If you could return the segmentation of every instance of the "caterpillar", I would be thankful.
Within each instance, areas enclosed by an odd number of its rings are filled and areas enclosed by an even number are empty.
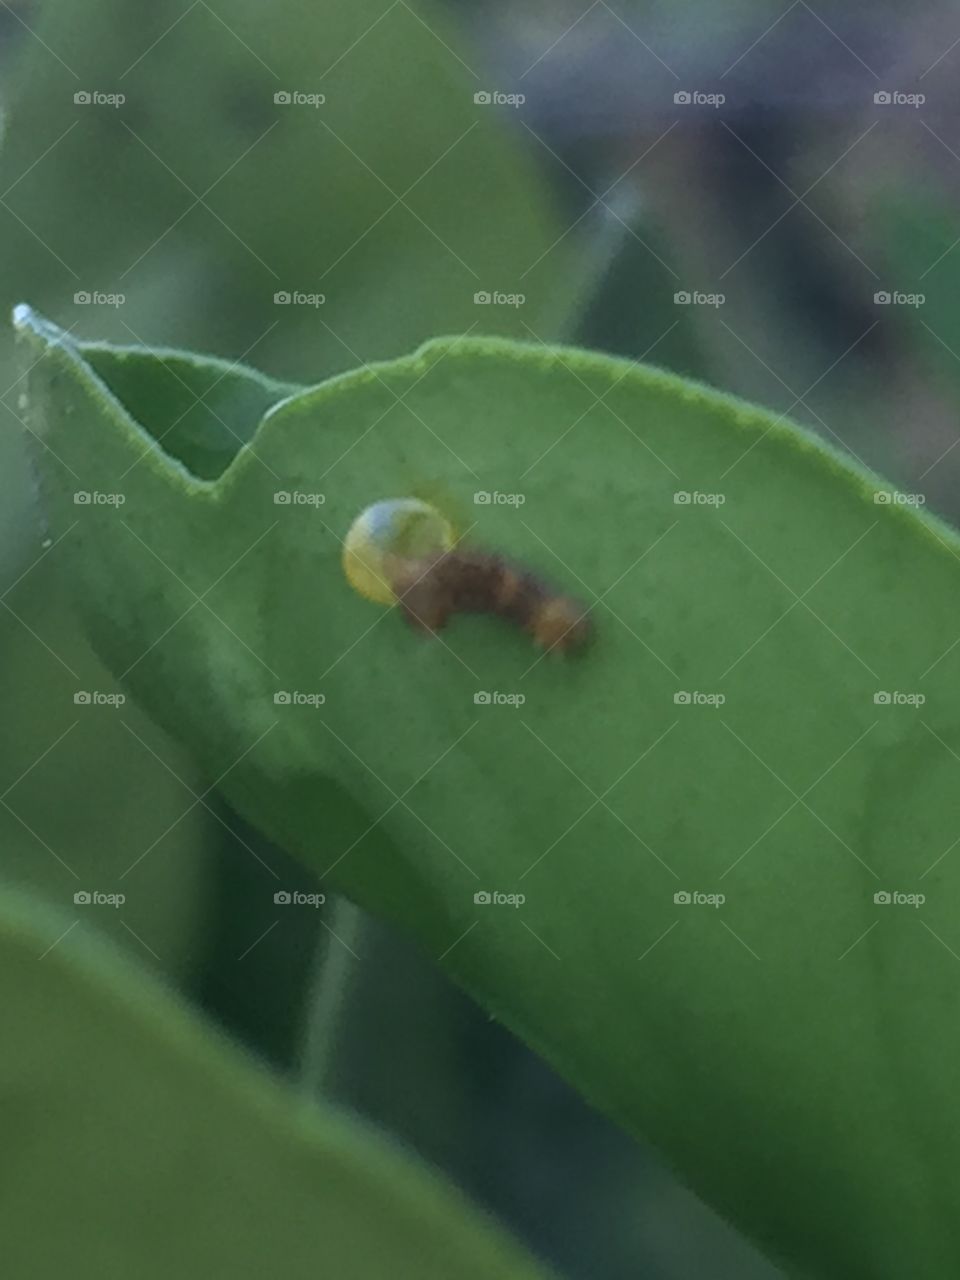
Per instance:
[[[452,614],[474,613],[495,615],[526,631],[543,650],[569,654],[582,648],[593,635],[587,609],[578,600],[558,592],[554,587],[526,568],[492,552],[456,548],[420,557],[388,556],[386,565],[392,589],[409,624],[432,633],[442,629]]]

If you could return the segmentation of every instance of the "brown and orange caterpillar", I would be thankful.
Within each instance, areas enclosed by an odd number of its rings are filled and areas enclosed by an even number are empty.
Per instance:
[[[395,596],[410,624],[431,632],[440,631],[454,613],[478,613],[498,616],[528,632],[539,647],[567,654],[583,648],[593,633],[587,609],[578,600],[558,592],[554,587],[529,570],[497,554],[471,549],[456,548],[421,557],[388,556],[387,570]]]

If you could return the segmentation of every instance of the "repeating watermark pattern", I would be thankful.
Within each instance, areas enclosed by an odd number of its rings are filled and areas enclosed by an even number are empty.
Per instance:
[[[117,508],[125,504],[126,496],[121,493],[106,493],[98,491],[75,491],[73,497],[74,504],[88,506],[112,506]]]
[[[274,704],[280,706],[306,706],[317,708],[325,704],[326,699],[323,693],[316,692],[286,691],[276,691],[273,696]]]
[[[908,293],[895,290],[891,291],[882,290],[874,292],[874,304],[880,306],[906,306],[916,308],[924,305],[926,301],[926,295],[919,293]]]
[[[521,893],[505,893],[498,891],[476,891],[473,896],[473,900],[476,905],[505,905],[518,908],[524,904],[527,897]]]
[[[926,696],[921,693],[912,693],[897,691],[878,691],[873,694],[873,704],[880,706],[909,706],[920,707],[926,703]]]
[[[717,708],[726,703],[726,696],[721,693],[709,693],[698,691],[676,691],[673,696],[674,705],[693,706],[711,706]]]
[[[110,106],[116,109],[123,105],[127,100],[124,93],[96,91],[78,91],[73,94],[74,105]]]
[[[316,293],[294,290],[290,291],[278,291],[273,294],[274,305],[307,306],[318,308],[326,303],[326,295],[322,293]]]
[[[877,905],[903,905],[918,908],[925,903],[926,899],[925,895],[921,893],[906,893],[898,891],[878,891],[873,894],[873,902]]]
[[[673,900],[676,905],[703,905],[718,908],[726,902],[726,896],[721,893],[707,893],[699,891],[678,891],[673,894]]]
[[[98,691],[76,691],[73,696],[74,705],[85,706],[107,706],[118,708],[126,703],[126,695],[122,693],[105,693]]]
[[[726,503],[726,495],[719,493],[713,493],[698,491],[676,491],[673,496],[674,505],[705,506],[721,507]]]
[[[307,92],[299,90],[282,90],[274,93],[273,100],[276,105],[308,106],[318,108],[326,103],[325,93]]]
[[[873,95],[874,105],[889,106],[908,106],[916,109],[925,104],[926,96],[922,93],[909,93],[897,90],[878,90]]]
[[[905,493],[893,490],[879,490],[874,492],[873,498],[875,505],[914,506],[921,506],[926,504],[926,495],[918,493]]]
[[[491,706],[510,706],[518,708],[524,705],[526,701],[526,696],[518,693],[504,693],[497,691],[476,691],[473,696],[474,705]]]
[[[108,293],[97,291],[79,291],[74,294],[73,300],[75,305],[84,305],[107,306],[117,308],[125,304],[127,296],[121,293]]]
[[[527,100],[523,93],[508,93],[497,90],[486,90],[473,93],[473,102],[477,105],[503,105],[517,107],[522,106]]]
[[[308,893],[300,891],[281,891],[273,893],[273,900],[275,905],[304,905],[318,908],[324,904],[326,900],[324,893]]]
[[[680,90],[673,93],[673,101],[676,106],[709,106],[716,109],[725,104],[727,99],[723,93],[715,92],[706,92],[698,90]]]
[[[722,293],[709,293],[696,290],[682,290],[674,292],[673,299],[675,305],[708,306],[718,308],[726,303],[726,295]]]
[[[473,496],[474,505],[501,505],[519,507],[525,504],[526,498],[524,494],[516,493],[502,493],[498,491],[476,491]]]
[[[475,305],[510,306],[517,308],[525,304],[526,296],[522,293],[510,293],[499,291],[481,291],[474,292],[473,299]]]
[[[281,491],[274,491],[273,500],[275,505],[304,506],[318,507],[324,505],[326,499],[324,493],[313,493],[301,491]]]
[[[92,891],[78,891],[73,894],[73,901],[75,905],[94,905],[99,906],[103,905],[118,908],[126,902],[126,896],[122,893],[110,893],[94,890]]]

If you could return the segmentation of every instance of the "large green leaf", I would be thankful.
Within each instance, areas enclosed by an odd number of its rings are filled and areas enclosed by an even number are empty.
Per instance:
[[[4,1173],[0,1223],[8,1274],[163,1277],[353,1277],[357,1280],[465,1276],[531,1280],[544,1273],[425,1170],[338,1112],[305,1104],[194,1021],[158,984],[136,975],[103,945],[72,936],[67,918],[37,909],[29,900],[5,890],[0,896],[0,1007],[7,1032],[0,1050],[0,1102],[4,1115]]]
[[[159,451],[135,420],[144,413],[131,385],[124,406],[110,393],[111,357],[101,351],[95,377],[83,352],[25,310],[19,320],[31,363],[31,425],[90,488],[126,494],[125,506],[87,505],[69,545],[84,612],[97,646],[129,683],[162,724],[189,741],[239,809],[358,902],[403,924],[450,973],[622,1123],[654,1140],[696,1189],[777,1254],[820,1276],[939,1277],[956,1271],[956,1103],[947,1064],[956,1055],[955,1005],[960,743],[957,535],[799,431],[756,409],[652,370],[573,350],[526,348],[494,340],[441,342],[280,401],[217,482],[201,481]],[[507,551],[595,604],[596,643],[578,661],[539,660],[524,636],[492,618],[457,618],[442,640],[425,638],[350,590],[341,571],[341,541],[360,507],[410,492],[443,494],[451,512],[470,512],[470,541]],[[77,517],[70,473],[43,452],[40,475],[54,527]],[[324,693],[323,707],[274,704],[278,690]],[[274,504],[276,491],[324,493],[324,504]],[[477,691],[524,695],[524,705],[476,705]],[[524,494],[523,506],[472,502],[478,491]],[[526,895],[522,907],[477,903],[477,892]],[[357,812],[326,804],[331,787],[350,793]],[[719,907],[683,895],[724,895]]]
[[[350,368],[359,361],[399,354],[434,334],[469,329],[525,337],[525,323],[553,338],[577,287],[568,221],[555,216],[513,109],[474,101],[475,92],[489,89],[469,49],[430,1],[328,0],[306,6],[297,0],[236,0],[229,8],[155,0],[148,14],[135,13],[124,0],[97,0],[80,8],[68,0],[49,0],[12,100],[2,169],[5,179],[3,296],[12,302],[27,292],[66,324],[122,342],[175,340],[234,354],[256,348],[257,363],[283,373]],[[475,292],[524,294],[523,305],[475,305]],[[122,305],[73,305],[77,293],[123,296]],[[275,304],[275,295],[321,295],[323,304]],[[75,101],[76,94],[123,95],[121,104]],[[324,97],[321,105],[274,100],[278,96]]]
[[[45,0],[28,19],[39,40],[7,14],[21,41],[22,65],[4,68],[0,296],[9,305],[27,291],[75,332],[157,344],[172,337],[224,353],[255,351],[258,362],[281,372],[333,371],[365,358],[401,353],[426,335],[460,329],[556,337],[578,285],[566,215],[557,216],[531,152],[548,159],[518,126],[513,109],[474,103],[480,68],[439,6],[372,0],[235,2],[226,7],[161,0],[136,13],[122,0]],[[204,792],[187,756],[132,719],[139,743],[109,710],[90,708],[73,731],[75,688],[113,689],[40,575],[62,554],[62,544],[5,599],[20,619],[0,611],[7,732],[0,756],[0,791],[17,784],[0,816],[7,872],[68,902],[76,882],[49,850],[75,868],[81,883],[109,888],[145,849],[155,847],[127,879],[128,911],[86,915],[176,972],[197,956],[193,933],[204,889],[203,972],[194,984],[208,1008],[215,997],[236,1014],[245,999],[271,1021],[250,971],[279,941],[278,930],[241,966],[235,960],[250,940],[228,948],[216,922],[227,918],[240,937],[252,922],[239,910],[240,875],[227,891],[212,885],[211,851],[225,831],[192,794]],[[201,373],[172,357],[144,363],[133,353],[111,369],[120,395],[132,377],[166,447],[202,475],[221,470],[264,405],[238,403],[238,380],[219,381],[227,367],[208,362]],[[10,565],[0,590],[46,553],[18,431],[0,432],[0,568]],[[0,338],[0,417],[13,429],[21,413],[9,345]],[[523,291],[523,306],[474,305],[475,291]],[[274,101],[276,91],[324,92],[322,108]],[[275,305],[275,293],[324,293],[323,306]],[[74,303],[75,293],[123,294],[118,307]],[[76,92],[124,93],[122,106],[74,101]],[[303,1010],[290,986],[281,1021],[290,1028]],[[246,849],[240,850],[252,876],[262,869]],[[211,432],[196,431],[193,419],[204,415]],[[288,953],[303,951],[287,932]],[[201,452],[186,460],[191,437]]]
[[[486,87],[458,35],[430,5],[372,0],[241,2],[220,6],[156,0],[142,13],[120,0],[45,0],[28,20],[38,39],[0,5],[20,41],[21,65],[4,69],[0,227],[0,301],[9,306],[26,291],[77,333],[157,344],[170,337],[227,353],[254,351],[259,362],[283,371],[334,370],[367,358],[403,352],[426,335],[463,329],[555,337],[575,288],[571,235],[549,251],[563,231],[510,108],[475,104],[473,91]],[[132,737],[109,713],[88,713],[74,737],[74,689],[111,687],[42,578],[61,546],[46,554],[19,432],[18,383],[5,336],[0,342],[0,591],[24,574],[0,614],[8,730],[0,759],[1,791],[28,775],[9,800],[20,817],[0,809],[7,859],[58,897],[72,882],[41,841],[96,884],[108,880],[170,829],[138,875],[143,918],[130,921],[145,946],[168,963],[174,938],[185,943],[199,902],[188,899],[184,868],[200,870],[206,858],[197,845],[202,807],[178,823],[197,785],[187,758],[162,751],[172,774]],[[228,430],[218,380],[227,367],[208,364],[200,382],[174,358],[144,366],[133,356],[112,372],[122,395],[127,374],[153,379],[140,397],[171,430],[164,446],[178,454],[196,415],[206,414],[214,428],[193,465],[200,475],[223,467],[263,406],[234,406]],[[473,304],[476,290],[523,291],[522,307]],[[323,108],[273,101],[276,91],[324,92]],[[275,293],[324,293],[323,306],[275,305]],[[123,305],[76,304],[75,294],[123,294]],[[126,95],[120,107],[74,99],[91,93]],[[119,822],[113,792],[120,781],[132,816]],[[65,851],[59,827],[70,827],[73,848]],[[135,949],[142,943],[118,926]]]

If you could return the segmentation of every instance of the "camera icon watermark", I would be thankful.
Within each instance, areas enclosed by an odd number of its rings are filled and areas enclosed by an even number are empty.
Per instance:
[[[318,292],[308,292],[297,290],[290,291],[282,290],[274,292],[273,299],[274,305],[295,306],[307,306],[318,308],[326,303],[326,295]]]
[[[110,506],[118,508],[126,503],[126,496],[121,493],[105,493],[98,491],[75,491],[73,495],[74,505],[93,506]]]
[[[505,292],[496,290],[492,291],[480,290],[473,294],[474,305],[508,306],[517,308],[525,304],[526,295],[521,293]]]
[[[281,105],[309,106],[315,108],[324,105],[326,101],[326,97],[323,93],[307,92],[296,90],[290,91],[276,91],[273,95],[274,104]]]
[[[126,96],[122,93],[107,93],[100,91],[76,91],[73,96],[74,105],[99,105],[110,106],[116,109],[123,105],[126,101]]]
[[[726,703],[726,696],[721,693],[710,693],[698,691],[687,691],[676,691],[673,695],[674,704],[680,706],[709,706],[718,708]]]
[[[73,894],[73,901],[75,905],[100,905],[118,908],[126,902],[126,896],[122,893],[108,893],[95,890],[93,891],[78,891]]]
[[[926,301],[926,295],[921,293],[909,293],[895,290],[893,291],[881,290],[875,292],[873,296],[874,304],[880,306],[907,306],[916,309],[924,305]]]
[[[718,908],[726,902],[726,896],[721,893],[706,893],[699,891],[678,891],[673,894],[673,902],[677,905],[704,905]]]
[[[473,496],[474,505],[512,506],[517,507],[525,504],[526,498],[524,494],[516,493],[502,493],[498,491],[476,491]]]
[[[106,706],[118,708],[126,704],[126,695],[122,693],[106,693],[99,691],[91,691],[81,690],[73,693],[73,704],[80,706]]]
[[[899,891],[876,891],[873,896],[874,905],[893,905],[910,906],[916,909],[926,902],[926,896],[921,893],[906,893]]]
[[[121,293],[109,293],[97,291],[76,291],[73,297],[74,305],[94,305],[109,306],[117,308],[123,305],[126,301],[126,296]]]
[[[911,506],[918,507],[926,504],[926,495],[918,493],[906,493],[890,490],[879,490],[874,492],[873,500],[876,505],[903,506]]]
[[[503,105],[515,107],[522,106],[526,101],[526,96],[522,93],[507,93],[496,90],[492,91],[478,91],[473,94],[473,102],[477,105]]]
[[[505,693],[498,691],[476,691],[473,696],[473,704],[480,706],[509,706],[518,708],[524,705],[526,701],[526,695],[515,693]]]
[[[325,695],[319,692],[283,691],[274,691],[273,698],[273,704],[279,706],[297,706],[310,707],[316,709],[324,705],[326,700]]]
[[[727,297],[721,293],[706,292],[695,290],[681,290],[674,293],[673,300],[675,305],[708,306],[718,308],[724,305]]]
[[[673,101],[675,105],[682,106],[692,105],[699,106],[709,106],[717,109],[726,102],[726,96],[722,93],[710,93],[697,90],[691,91],[676,91],[673,95]]]
[[[275,905],[303,905],[318,908],[324,904],[326,900],[324,893],[307,893],[300,891],[286,891],[280,890],[273,893],[273,901]]]
[[[875,105],[894,106],[908,106],[916,109],[925,104],[926,100],[926,95],[922,93],[908,93],[896,90],[880,90],[873,93],[873,101]]]
[[[721,493],[712,493],[700,491],[676,491],[673,496],[674,505],[695,506],[708,506],[719,507],[724,505],[726,501],[726,495]]]
[[[521,893],[505,893],[498,891],[476,891],[473,896],[474,905],[504,905],[518,908],[524,904],[527,897]]]
[[[919,707],[926,704],[926,695],[922,693],[917,693],[897,691],[878,691],[873,694],[873,704],[880,706],[908,706]]]
[[[274,504],[288,506],[305,506],[317,508],[325,504],[325,493],[311,493],[300,491],[275,491],[273,497]]]

